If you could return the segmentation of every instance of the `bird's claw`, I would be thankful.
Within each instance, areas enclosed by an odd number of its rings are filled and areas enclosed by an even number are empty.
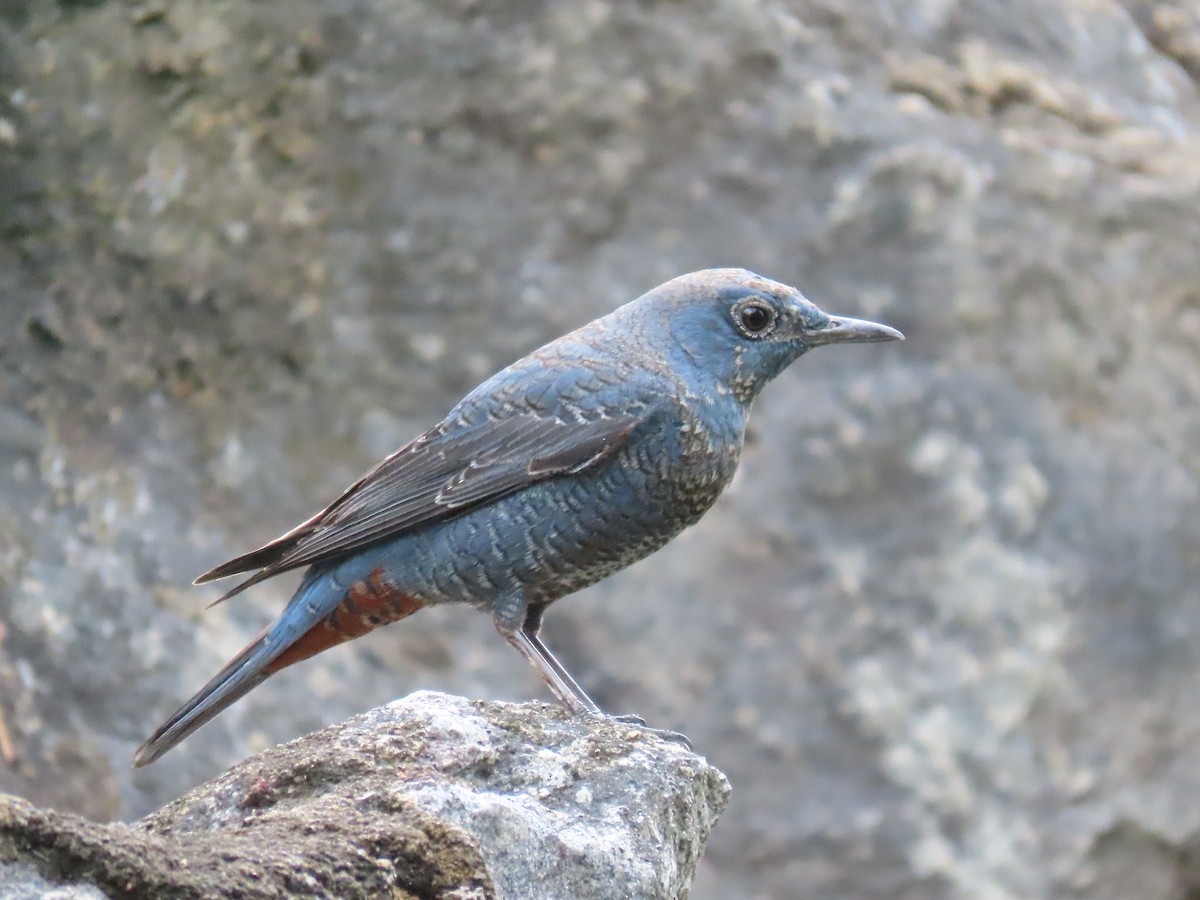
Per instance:
[[[641,727],[645,727],[647,723],[644,718],[636,714],[623,714],[621,715],[615,715],[608,717],[616,722]]]
[[[692,745],[688,737],[680,732],[664,729],[649,727],[641,716],[634,714],[625,714],[608,717],[613,721],[637,727],[638,729],[661,739],[682,745],[689,751],[693,749]]]

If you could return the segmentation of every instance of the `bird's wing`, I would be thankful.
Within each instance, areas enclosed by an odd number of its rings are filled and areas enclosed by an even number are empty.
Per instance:
[[[416,527],[440,521],[554,475],[581,471],[617,452],[646,414],[606,411],[580,417],[520,412],[470,425],[451,418],[387,458],[320,513],[263,547],[228,562],[196,578],[197,585],[255,569],[261,570],[225,594],[217,603],[275,574],[340,555]]]

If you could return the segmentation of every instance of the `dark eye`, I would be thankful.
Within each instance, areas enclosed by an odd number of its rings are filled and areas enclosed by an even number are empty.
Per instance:
[[[776,319],[775,310],[768,304],[761,301],[747,301],[735,307],[733,311],[735,321],[741,331],[748,337],[762,337],[769,333],[774,327]]]

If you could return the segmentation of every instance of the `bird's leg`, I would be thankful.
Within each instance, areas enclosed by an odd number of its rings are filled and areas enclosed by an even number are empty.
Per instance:
[[[577,715],[602,715],[598,707],[561,668],[556,661],[552,662],[543,655],[544,647],[538,640],[530,638],[523,628],[527,615],[527,604],[522,595],[511,595],[497,600],[493,608],[493,618],[496,629],[527,661],[537,672],[563,706]]]
[[[543,662],[555,672],[559,679],[568,686],[575,698],[591,713],[597,715],[604,715],[602,711],[573,678],[562,663],[555,657],[539,636],[545,605],[528,608],[521,630]]]
[[[611,716],[603,712],[577,683],[563,665],[540,639],[539,634],[545,606],[528,607],[520,633],[528,642],[530,648],[539,656],[540,664],[532,663],[542,672],[544,666],[553,672],[562,683],[569,687],[574,700],[579,702],[583,708],[564,701],[568,708],[577,713],[589,714],[636,726],[649,733],[664,739],[683,744],[690,750],[692,745],[686,736],[678,732],[648,727],[642,717],[635,715],[623,715]],[[554,688],[553,683],[543,673],[543,678]]]

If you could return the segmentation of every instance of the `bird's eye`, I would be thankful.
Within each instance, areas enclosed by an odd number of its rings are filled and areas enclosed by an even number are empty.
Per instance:
[[[760,338],[770,333],[774,328],[776,321],[776,314],[774,309],[768,304],[761,301],[752,300],[737,305],[733,311],[735,322],[742,333],[749,337]]]

